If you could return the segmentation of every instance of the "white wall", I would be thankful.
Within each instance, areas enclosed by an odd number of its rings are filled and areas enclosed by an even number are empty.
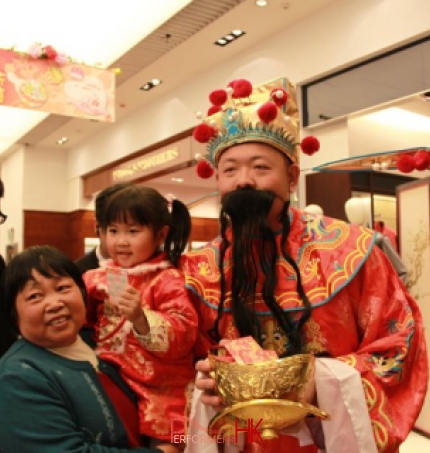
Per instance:
[[[430,147],[430,118],[428,121],[428,129],[426,130],[415,128],[413,123],[404,124],[398,123],[394,126],[390,124],[374,120],[370,114],[364,117],[349,119],[348,124],[349,143],[350,155],[354,156],[377,152],[380,152],[417,147]]]
[[[34,210],[66,212],[69,210],[67,204],[68,199],[67,184],[67,155],[60,150],[49,150],[36,147],[26,147],[24,157],[23,199],[23,210]]]

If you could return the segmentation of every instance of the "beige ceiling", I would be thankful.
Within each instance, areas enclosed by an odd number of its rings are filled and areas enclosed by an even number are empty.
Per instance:
[[[189,5],[111,65],[121,69],[121,74],[117,80],[117,120],[176,87],[192,79],[196,74],[231,58],[236,54],[293,23],[334,1],[335,0],[291,0],[287,2],[280,0],[271,0],[268,7],[262,8],[256,7],[254,0],[194,0]],[[19,144],[40,145],[46,147],[53,147],[60,136],[66,136],[70,139],[63,149],[71,148],[81,141],[109,126],[109,124],[55,115],[51,115],[19,140]],[[214,45],[215,39],[237,28],[245,30],[246,34],[234,43],[224,48]],[[147,92],[138,89],[145,83],[155,77],[164,81],[158,88]],[[185,55],[191,55],[195,57],[187,60],[187,64],[181,64]],[[261,27],[262,23],[270,24],[270,27]]]

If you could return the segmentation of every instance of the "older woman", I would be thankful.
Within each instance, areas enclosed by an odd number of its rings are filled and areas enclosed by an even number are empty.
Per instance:
[[[2,315],[17,339],[0,361],[0,452],[5,453],[61,453],[73,452],[114,453],[139,452],[143,453],[167,451],[162,448],[149,449],[143,447],[138,432],[136,407],[132,395],[115,370],[98,358],[93,351],[77,335],[85,320],[85,287],[80,274],[73,262],[55,248],[47,246],[35,246],[24,251],[11,260],[4,274],[0,296]]]

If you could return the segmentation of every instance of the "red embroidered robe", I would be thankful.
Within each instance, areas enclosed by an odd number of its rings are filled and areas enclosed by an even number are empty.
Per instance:
[[[109,300],[106,283],[106,268],[116,266],[113,261],[109,261],[106,267],[92,270],[83,275],[88,291],[88,325],[95,328],[96,351],[100,357],[119,366],[119,370],[138,398],[141,434],[171,441],[172,428],[177,434],[184,422],[188,410],[187,406],[192,389],[195,375],[193,349],[197,333],[197,316],[184,283],[183,273],[163,260],[165,255],[161,254],[150,261],[127,270],[130,284],[140,291],[142,304],[150,326],[150,335],[142,337],[134,333],[131,323],[124,317],[117,314]]]
[[[428,367],[421,314],[416,303],[408,293],[385,256],[374,244],[374,232],[366,228],[351,226],[343,222],[290,209],[291,230],[287,242],[287,252],[296,262],[300,270],[303,287],[313,307],[312,314],[304,329],[306,341],[305,352],[324,353],[348,364],[360,372],[378,452],[392,453],[396,451],[413,426],[423,403],[428,380]],[[208,333],[215,323],[220,296],[218,261],[220,237],[201,249],[188,253],[183,262],[187,285],[194,294],[199,318],[199,336],[196,344],[198,357],[205,357],[213,341]],[[293,314],[302,310],[303,305],[297,293],[295,272],[278,252],[276,299],[283,310]],[[284,350],[286,339],[258,293],[257,305],[264,334],[263,348],[276,350],[280,355]],[[239,335],[233,324],[229,300],[227,299],[219,328],[222,338],[235,338]],[[263,452],[286,451],[287,445],[279,439],[273,442],[266,442]],[[288,449],[289,453],[311,451],[297,447]],[[232,287],[227,274],[227,289]],[[229,253],[224,264],[228,267]],[[278,234],[278,251],[281,236]],[[293,442],[289,437],[284,442]]]

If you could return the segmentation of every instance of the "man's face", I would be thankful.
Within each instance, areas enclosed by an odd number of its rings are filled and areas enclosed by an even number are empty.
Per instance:
[[[285,202],[290,199],[290,193],[296,189],[299,175],[299,169],[297,165],[291,164],[281,152],[268,145],[261,143],[245,143],[231,147],[222,153],[218,163],[217,174],[218,190],[221,197],[234,190],[249,187],[259,190],[268,190],[273,192],[277,195],[268,219],[269,223],[276,228],[279,221],[279,215]]]

